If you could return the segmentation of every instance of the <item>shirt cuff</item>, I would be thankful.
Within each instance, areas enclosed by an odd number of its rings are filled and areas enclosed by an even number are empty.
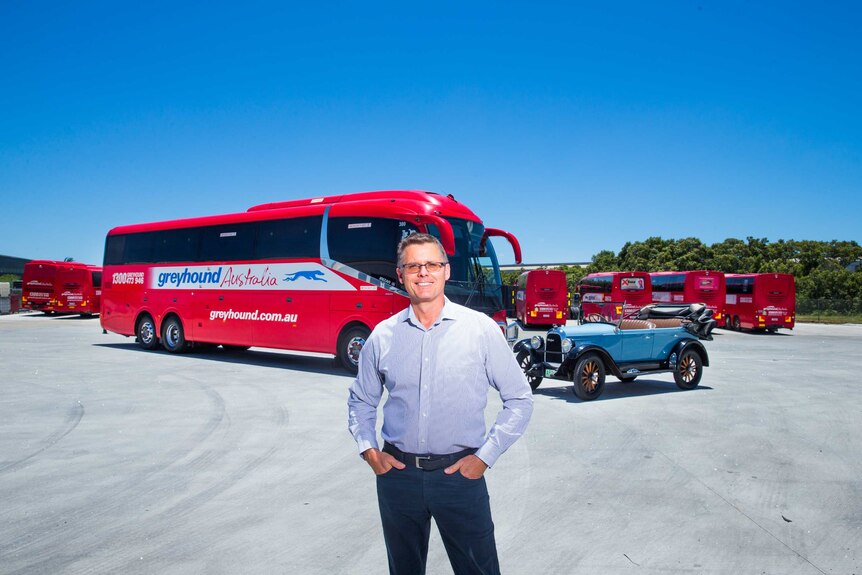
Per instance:
[[[498,448],[489,443],[486,443],[479,448],[475,454],[478,457],[490,468],[493,466],[502,453]]]
[[[369,449],[373,448],[375,449],[379,449],[378,445],[376,441],[377,440],[356,439],[358,450],[360,457],[362,453]]]

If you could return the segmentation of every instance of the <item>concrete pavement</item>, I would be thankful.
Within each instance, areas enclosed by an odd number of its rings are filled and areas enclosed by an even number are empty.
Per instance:
[[[141,351],[131,338],[102,334],[97,320],[29,314],[0,318],[0,573],[129,573],[152,574],[234,573],[363,574],[387,572],[372,472],[360,459],[345,426],[348,377],[328,359],[255,348],[240,354],[218,350],[182,355]],[[487,474],[503,571],[509,574],[566,574],[679,573],[862,574],[862,391],[857,380],[862,366],[862,326],[801,325],[795,331],[769,335],[716,331],[715,340],[706,344],[711,360],[698,390],[679,391],[670,375],[647,377],[622,385],[610,376],[604,394],[594,402],[580,402],[565,383],[546,379],[535,394],[535,410],[528,433]],[[432,535],[428,574],[452,573],[437,533]],[[491,395],[486,418],[492,422],[500,402]]]

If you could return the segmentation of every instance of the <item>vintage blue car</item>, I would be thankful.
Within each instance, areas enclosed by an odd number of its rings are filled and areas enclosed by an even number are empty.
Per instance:
[[[683,305],[668,305],[654,304],[643,308],[632,316],[612,321],[599,316],[587,317],[582,325],[553,327],[545,335],[521,340],[513,346],[514,353],[532,388],[537,389],[544,377],[572,381],[574,393],[583,400],[592,400],[600,396],[604,388],[606,374],[611,374],[624,382],[629,382],[642,375],[671,372],[678,386],[683,389],[694,389],[700,382],[704,366],[709,366],[708,354],[701,340],[712,340],[711,332],[715,325],[711,311],[701,304]]]

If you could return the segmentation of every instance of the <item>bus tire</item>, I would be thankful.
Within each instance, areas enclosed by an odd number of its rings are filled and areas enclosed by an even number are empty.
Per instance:
[[[367,339],[370,334],[370,330],[364,326],[353,326],[343,331],[339,336],[337,346],[336,356],[341,366],[350,373],[355,375],[358,371],[359,354]]]
[[[674,372],[674,379],[679,388],[686,390],[694,389],[700,382],[703,372],[702,358],[699,353],[690,348],[682,352]]]
[[[602,360],[596,353],[586,353],[577,361],[573,375],[573,391],[577,397],[585,401],[590,401],[600,396],[603,390],[605,382],[605,368]]]
[[[739,317],[740,316],[734,316],[733,321],[733,329],[736,331],[741,331],[741,323]]]
[[[156,348],[158,344],[158,339],[156,335],[156,330],[154,322],[151,316],[144,314],[138,319],[135,330],[136,337],[137,341],[142,348],[147,350],[151,350]]]
[[[162,344],[165,349],[172,353],[181,353],[185,351],[187,347],[187,343],[185,339],[183,327],[181,322],[177,316],[171,316],[164,321],[162,328]]]

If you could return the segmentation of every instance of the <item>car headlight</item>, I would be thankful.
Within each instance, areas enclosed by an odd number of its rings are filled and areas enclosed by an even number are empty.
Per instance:
[[[573,341],[567,338],[563,338],[561,342],[561,349],[564,354],[566,354],[572,349],[573,345]]]
[[[534,350],[542,350],[544,343],[543,337],[537,335],[531,336],[530,345]]]

